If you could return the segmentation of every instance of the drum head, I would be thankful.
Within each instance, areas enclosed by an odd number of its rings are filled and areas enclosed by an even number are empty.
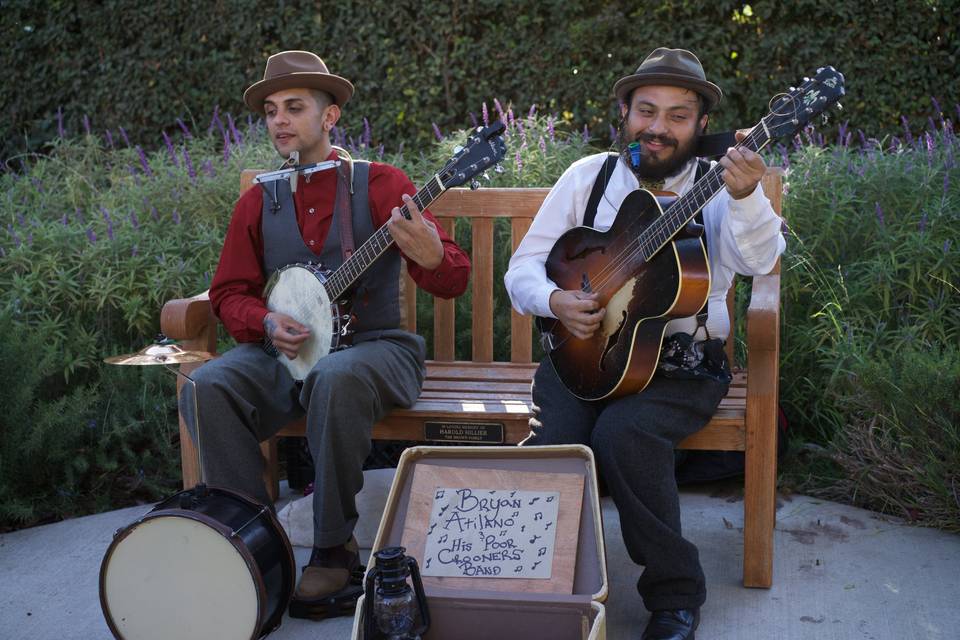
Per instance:
[[[286,314],[310,329],[311,337],[302,344],[296,359],[291,360],[281,353],[279,357],[295,380],[303,380],[319,359],[330,353],[333,331],[333,313],[328,295],[318,271],[303,266],[293,265],[283,269],[277,274],[275,283],[270,290],[266,304],[270,310]]]
[[[101,572],[101,597],[103,610],[116,637],[132,640],[150,640],[230,638],[245,639],[258,637],[260,597],[257,581],[243,554],[221,531],[202,521],[180,514],[160,511],[151,514],[118,535],[106,556]]]

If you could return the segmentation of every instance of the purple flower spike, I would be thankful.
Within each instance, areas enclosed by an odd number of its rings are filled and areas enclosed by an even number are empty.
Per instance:
[[[848,129],[848,125],[849,121],[847,120],[840,124],[838,131],[838,143],[842,146],[846,146],[845,140],[847,140],[846,135]]]
[[[150,167],[146,156],[142,148],[138,144],[136,147],[140,161],[143,171],[148,177],[152,177],[153,175],[152,169]]]
[[[69,221],[68,216],[65,212],[61,219],[61,224],[65,227],[69,225]]]
[[[88,115],[84,114],[83,118],[82,120],[86,135],[91,135],[91,131],[90,120]]]
[[[533,103],[530,108],[528,112],[528,119],[534,117],[536,113],[537,109],[537,107],[536,103]]]
[[[589,143],[590,139],[590,133],[587,125],[585,123],[582,135],[583,141],[585,143]]]
[[[489,126],[489,114],[487,105],[485,101],[482,104],[482,120],[485,126]]]
[[[108,210],[102,205],[99,207],[102,214],[103,219],[107,224],[111,224],[112,220]]]
[[[508,108],[506,115],[507,117],[507,122],[508,126],[513,126],[517,121],[515,118],[512,108]]]
[[[139,220],[134,211],[131,211],[129,215],[129,219],[132,227],[136,230],[138,230],[140,226]]]
[[[106,130],[105,133],[105,138],[109,147],[109,148],[113,149],[115,145],[114,144],[113,138],[111,133],[110,130]]]
[[[497,112],[502,116],[504,113],[504,111],[501,104],[497,98],[494,98],[493,103],[494,101],[494,107]]]
[[[121,135],[121,137],[128,148],[132,145],[131,144],[127,134],[124,128],[122,126],[118,128]]]
[[[385,149],[383,144],[380,144],[377,150],[377,154],[378,160],[382,160],[384,155]]]
[[[943,117],[942,113],[942,109],[940,104],[935,96],[931,96],[931,101],[934,108],[934,112],[942,118]]]
[[[163,139],[172,163],[174,167],[178,167],[179,165],[175,151],[170,138],[165,131],[162,134]]]
[[[79,207],[75,207],[75,219],[77,223],[81,225],[85,224],[85,222],[81,211]]]
[[[906,116],[901,116],[901,121],[904,129],[905,137],[908,145],[913,145],[913,137],[910,129],[909,122]]]
[[[432,123],[433,132],[435,136],[438,141],[442,141],[444,138],[441,131],[436,123],[434,123],[436,122]]]
[[[135,244],[131,249],[131,257],[136,257],[138,254],[138,245]]]
[[[554,125],[555,119],[553,115],[549,115],[547,119],[547,126],[548,134],[550,138],[551,142],[555,142],[555,130]]]
[[[859,137],[861,149],[861,153],[866,149],[868,145],[867,140],[863,131],[863,130],[858,128],[857,131]]]
[[[547,154],[547,149],[545,140],[542,134],[539,138],[538,145],[543,155],[546,156]]]
[[[932,165],[935,147],[934,137],[928,130],[925,134],[927,155],[928,155],[928,163]]]
[[[515,159],[516,171],[518,175],[522,172],[523,168],[523,164],[521,156],[520,150],[516,150]]]
[[[57,118],[58,136],[62,139],[66,137],[66,133],[63,124],[63,117],[62,106],[59,106],[57,112]]]
[[[950,239],[947,239],[944,243],[943,248],[943,252],[945,255],[949,253],[952,244]]]
[[[948,171],[944,173],[943,190],[943,196],[945,197],[947,196],[950,184],[950,174]]]
[[[180,128],[182,132],[185,139],[192,139],[192,135],[189,129],[182,119],[178,118],[176,120],[177,124]]]
[[[229,131],[233,138],[234,143],[239,147],[242,143],[242,138],[240,133],[237,129],[231,114],[228,113],[227,115]]]
[[[876,216],[881,227],[885,226],[885,219],[883,211],[881,207],[877,201],[875,207]]]
[[[110,241],[114,241],[114,235],[113,228],[112,224],[108,224],[107,227],[107,234]]]
[[[184,145],[183,151],[184,161],[191,181],[195,182],[197,176],[188,149]]]
[[[22,212],[18,212],[17,215],[17,220],[18,226],[25,227],[27,224],[26,220]]]
[[[365,148],[369,148],[371,144],[372,138],[372,134],[370,125],[368,120],[365,116],[363,119],[364,126],[362,143]]]
[[[91,244],[95,244],[97,241],[97,237],[95,233],[92,228],[88,227],[86,230],[86,235],[88,239]]]
[[[214,178],[216,175],[213,165],[212,161],[208,159],[203,163],[202,168],[207,174],[210,178]]]
[[[224,132],[223,139],[224,146],[223,155],[223,161],[224,167],[228,165],[231,155],[231,146],[229,136]]]
[[[219,105],[215,105],[212,116],[210,124],[208,128],[208,134],[212,133],[214,129],[218,129],[222,132],[223,130],[222,123],[219,117]]]
[[[521,120],[518,119],[513,121],[519,134],[521,139],[522,145],[526,145],[526,132]]]
[[[177,209],[175,207],[172,211],[171,217],[172,217],[174,224],[179,225],[181,222],[181,218],[179,213]]]
[[[925,231],[927,224],[927,214],[928,213],[924,212],[920,220],[918,225],[918,229],[921,234]]]
[[[478,127],[478,121],[476,116],[473,112],[469,112],[469,115],[472,123],[472,127],[474,128]]]

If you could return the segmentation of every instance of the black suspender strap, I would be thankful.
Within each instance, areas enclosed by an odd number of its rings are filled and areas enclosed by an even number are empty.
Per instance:
[[[619,158],[619,154],[611,154],[605,161],[598,174],[589,197],[582,224],[588,227],[593,227],[595,220],[599,203],[614,171]]]

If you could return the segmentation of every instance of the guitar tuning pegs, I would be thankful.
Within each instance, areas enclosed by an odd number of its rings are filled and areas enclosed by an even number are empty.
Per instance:
[[[495,172],[495,173],[500,174],[504,173],[505,170],[501,163],[497,163],[494,168]]]
[[[459,145],[456,145],[453,150],[454,154],[458,154],[463,151],[463,146]]]
[[[483,179],[489,182],[491,179],[488,172],[486,171],[485,170],[482,174]]]
[[[843,109],[842,103],[838,102],[836,103],[836,107],[838,111],[842,111]]]
[[[481,186],[479,181],[475,179],[472,179],[470,183],[470,189],[472,190],[476,190]]]
[[[824,112],[821,115],[821,121],[823,125],[827,124],[829,120],[829,116],[828,113]]]

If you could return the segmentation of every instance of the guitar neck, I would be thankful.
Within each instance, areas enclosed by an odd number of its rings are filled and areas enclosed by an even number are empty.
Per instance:
[[[718,162],[708,170],[694,185],[691,190],[676,200],[655,222],[648,226],[638,238],[644,260],[650,260],[655,255],[682,229],[693,219],[696,215],[725,185],[723,178],[724,169]],[[771,142],[771,138],[762,119],[739,144],[735,145],[736,149],[748,149],[755,152],[759,151]]]
[[[396,242],[390,233],[388,224],[384,224],[361,245],[346,262],[332,274],[325,284],[329,296],[332,301],[338,300],[369,267]],[[411,198],[421,212],[441,196],[445,189],[438,175],[436,175]],[[411,215],[406,204],[401,204],[400,211],[405,218],[410,219]]]

